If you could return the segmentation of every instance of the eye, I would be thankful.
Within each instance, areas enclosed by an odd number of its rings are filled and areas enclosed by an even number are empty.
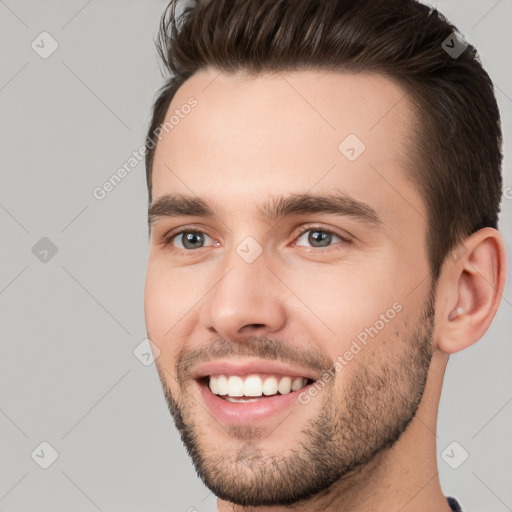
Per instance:
[[[165,247],[172,245],[178,252],[189,253],[195,250],[210,246],[218,246],[219,242],[200,230],[188,228],[168,235],[162,240],[161,244]],[[333,245],[342,245],[350,243],[351,239],[319,226],[309,226],[302,229],[293,245],[296,246],[304,246],[318,249],[327,248]]]
[[[319,248],[328,247],[336,243],[344,242],[345,243],[350,243],[349,239],[333,232],[320,227],[308,227],[302,231],[294,245],[300,245],[301,239],[304,243],[304,238],[310,246],[314,248]]]
[[[178,249],[185,251],[203,248],[207,239],[213,241],[213,239],[201,231],[192,230],[188,230],[183,230],[166,237],[162,244],[165,246],[171,244]]]

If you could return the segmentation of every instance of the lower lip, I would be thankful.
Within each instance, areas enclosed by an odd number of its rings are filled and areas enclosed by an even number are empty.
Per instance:
[[[221,398],[210,391],[206,383],[196,381],[199,385],[202,398],[208,409],[215,419],[222,423],[233,425],[238,425],[250,423],[256,421],[262,421],[282,413],[297,404],[298,400],[299,394],[307,390],[311,384],[304,387],[299,390],[282,395],[278,395],[267,397],[257,401],[249,402],[230,402]]]

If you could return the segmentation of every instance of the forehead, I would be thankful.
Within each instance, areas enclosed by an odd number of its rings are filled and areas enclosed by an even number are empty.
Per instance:
[[[207,68],[188,79],[177,92],[164,120],[171,120],[170,129],[163,133],[156,149],[153,168],[153,199],[175,192],[198,196],[224,206],[229,203],[246,210],[272,193],[328,192],[336,189],[373,204],[377,208],[397,209],[399,197],[423,210],[420,199],[407,177],[411,167],[410,152],[414,122],[409,99],[403,89],[390,79],[376,74],[362,73],[355,74],[321,71],[298,71],[252,76],[242,73],[228,74]]]

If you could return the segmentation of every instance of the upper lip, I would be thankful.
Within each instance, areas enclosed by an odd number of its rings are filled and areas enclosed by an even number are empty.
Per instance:
[[[313,380],[318,380],[321,376],[311,368],[297,367],[289,366],[281,362],[272,360],[250,359],[241,359],[237,360],[223,359],[219,359],[200,364],[191,371],[191,376],[195,379],[200,379],[212,375],[231,375],[246,376],[251,374],[260,373],[276,374],[285,376],[296,377],[303,377]]]

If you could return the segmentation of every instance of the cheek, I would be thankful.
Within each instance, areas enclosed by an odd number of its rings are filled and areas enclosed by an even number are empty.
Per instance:
[[[179,318],[184,315],[175,305],[180,302],[176,300],[176,286],[171,281],[169,272],[165,272],[158,264],[150,261],[147,269],[144,292],[144,302],[145,322],[148,338],[159,347],[160,353],[157,363],[164,366],[166,370],[172,369],[171,360],[179,344],[171,340],[179,339]],[[164,377],[169,378],[167,371]]]
[[[388,323],[378,322],[369,323],[355,335],[349,336],[338,344],[336,355],[332,354],[335,363],[333,372],[336,378],[333,396],[337,397],[338,403],[356,407],[358,402],[364,403],[364,407],[367,413],[376,412],[391,399],[389,394],[397,392],[399,397],[402,390],[407,390],[407,382],[406,375],[401,375],[400,365],[405,351],[410,346],[404,346],[404,342],[410,333],[406,332],[404,323],[409,323],[401,311],[392,318],[388,318]]]
[[[191,323],[187,321],[194,305],[197,301],[197,292],[190,284],[190,275],[181,280],[177,271],[166,267],[163,263],[156,258],[153,260],[149,260],[146,275],[144,294],[144,305],[146,329],[148,337],[159,349],[160,353],[156,362],[161,369],[171,389],[175,390],[175,363],[179,352],[191,336]]]
[[[160,325],[166,317],[164,295],[164,288],[162,285],[160,277],[155,266],[150,263],[149,262],[146,274],[144,293],[144,302],[145,322],[149,337],[152,339],[161,329]]]
[[[368,264],[364,271],[354,268],[327,266],[323,269],[319,267],[313,272],[302,272],[289,275],[286,279],[294,284],[293,290],[298,298],[295,302],[292,297],[290,304],[296,303],[296,319],[315,329],[316,334],[330,344],[329,355],[334,358],[348,349],[351,341],[359,336],[364,340],[366,329],[374,327],[376,323],[378,331],[389,332],[397,323],[396,319],[400,316],[397,310],[401,308],[401,297],[390,272],[384,272],[382,267],[373,268]]]
[[[149,258],[145,281],[144,298],[144,305],[146,322],[146,326],[153,331],[156,336],[161,336],[175,324],[179,318],[183,316],[184,312],[188,303],[186,295],[191,288],[186,282],[182,282],[176,274],[176,270],[168,268],[160,258],[155,257]]]

